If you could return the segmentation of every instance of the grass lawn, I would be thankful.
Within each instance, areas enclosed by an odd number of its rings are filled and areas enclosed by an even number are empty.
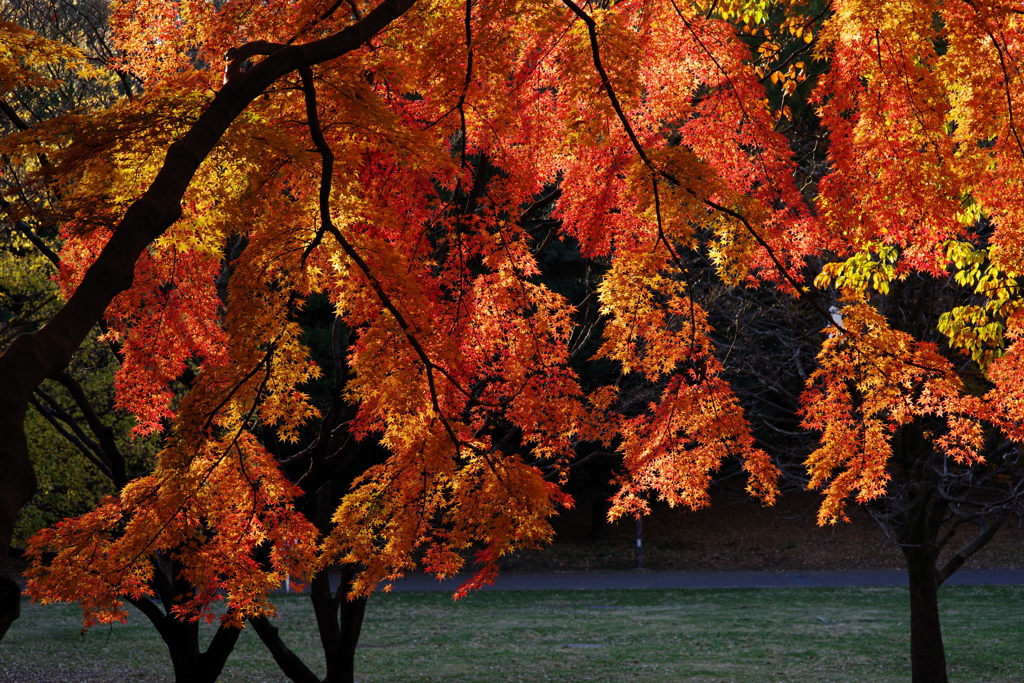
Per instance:
[[[357,679],[366,683],[418,681],[457,682],[541,681],[582,682],[647,681],[670,682],[738,681],[762,683],[774,681],[909,681],[907,594],[903,588],[792,589],[479,592],[455,604],[443,593],[397,593],[372,596],[357,658]],[[77,606],[28,606],[0,646],[0,681],[89,682],[171,681],[169,661],[161,642],[143,617],[134,611],[128,624],[99,628],[80,636]],[[959,682],[1024,682],[1024,587],[952,587],[941,589],[943,623],[951,680]],[[250,628],[245,631],[220,680],[233,683],[286,682]],[[322,671],[311,607],[303,596],[288,596],[277,600],[282,634],[288,644]]]

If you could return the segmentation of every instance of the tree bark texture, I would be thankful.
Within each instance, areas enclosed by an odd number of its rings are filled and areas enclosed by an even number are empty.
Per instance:
[[[903,551],[907,562],[910,598],[912,683],[948,683],[946,660],[941,630],[938,602],[938,583],[936,579],[936,553],[932,548],[903,546]]]
[[[186,134],[170,146],[160,170],[147,191],[128,208],[120,224],[69,300],[41,330],[17,338],[0,357],[0,556],[6,558],[18,512],[32,497],[37,487],[24,432],[24,421],[31,393],[46,378],[58,376],[116,295],[132,286],[135,265],[142,251],[182,216],[181,201],[198,168],[244,108],[279,78],[296,70],[335,59],[359,47],[405,13],[416,0],[386,0],[349,27],[333,35],[306,44],[283,47],[248,70],[230,78]],[[0,638],[5,630],[3,626],[17,618],[17,596],[9,597],[11,583],[0,581]]]

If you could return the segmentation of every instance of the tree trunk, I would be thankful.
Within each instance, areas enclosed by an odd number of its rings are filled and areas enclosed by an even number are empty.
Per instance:
[[[17,619],[20,615],[20,588],[16,582],[11,578],[5,575],[0,575],[0,639],[1,641],[13,621]]]
[[[153,584],[163,603],[160,607],[147,597],[131,601],[152,623],[167,646],[172,663],[176,683],[215,683],[234,647],[240,634],[240,629],[221,624],[205,652],[200,652],[198,623],[186,621],[171,612],[172,607],[192,594],[194,586],[179,578],[171,582],[158,560],[154,558],[154,569]],[[171,572],[177,573],[176,564],[171,562]]]
[[[231,652],[240,634],[240,629],[221,626],[218,630],[206,652],[199,652],[197,624],[183,622],[168,614],[166,629],[160,631],[170,652],[176,683],[216,683]]]
[[[20,588],[16,581],[7,574],[8,557],[14,529],[20,509],[35,495],[37,481],[29,458],[23,426],[28,401],[16,401],[4,386],[0,386],[0,642],[12,623],[20,616]],[[0,359],[0,382],[8,383],[5,374],[14,371]]]
[[[913,683],[948,683],[938,604],[938,584],[936,580],[936,553],[930,548],[903,546],[903,551],[907,561],[910,597],[911,657]]]
[[[323,571],[313,580],[311,597],[325,655],[327,674],[323,683],[354,683],[354,658],[365,612],[366,598],[346,599],[356,570],[351,565],[343,565],[342,570],[341,582],[335,594],[331,595],[328,573]]]
[[[331,593],[327,570],[321,571],[313,580],[311,590],[311,601],[313,605],[326,663],[327,673],[322,683],[354,683],[354,657],[365,613],[366,599],[346,600],[355,572],[354,566],[346,565],[342,567],[341,583],[336,593]],[[284,674],[295,683],[321,683],[317,677],[295,653],[287,647],[280,637],[277,628],[265,617],[249,619],[257,634],[268,648]]]
[[[221,625],[218,629],[206,651],[202,653],[199,648],[199,632],[197,623],[184,621],[172,614],[166,614],[152,601],[145,598],[133,602],[153,623],[166,645],[172,662],[175,683],[215,683],[222,672],[224,666],[235,645],[240,634],[240,629]]]
[[[199,654],[197,625],[174,620],[168,615],[164,615],[158,627],[161,636],[167,646],[171,659],[176,683],[182,683],[193,680],[197,683],[213,683],[216,679],[216,674],[211,679],[206,672],[199,671],[198,662]]]
[[[342,580],[338,590],[339,606],[339,618],[341,629],[341,637],[338,644],[338,666],[339,676],[336,682],[328,678],[327,683],[354,683],[354,658],[365,615],[367,597],[361,597],[354,600],[347,600],[347,594],[351,587],[351,582],[354,577],[354,571],[351,566],[345,565],[342,570]]]

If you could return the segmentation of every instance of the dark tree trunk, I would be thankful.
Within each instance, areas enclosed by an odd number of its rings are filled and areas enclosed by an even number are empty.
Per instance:
[[[20,616],[20,588],[16,581],[7,574],[7,564],[13,532],[20,510],[35,494],[37,482],[28,453],[23,427],[28,401],[18,402],[5,387],[8,381],[3,373],[9,371],[0,358],[0,642],[12,623]]]
[[[354,683],[354,657],[365,613],[366,597],[350,601],[346,597],[355,574],[355,568],[346,564],[342,569],[341,583],[335,593],[331,593],[328,574],[325,570],[312,579],[311,598],[326,662],[327,673],[322,682],[308,667],[281,639],[277,629],[265,616],[249,620],[257,634],[267,647],[284,674],[295,683]]]
[[[234,647],[240,634],[240,629],[221,625],[218,629],[206,651],[202,653],[199,648],[199,631],[197,623],[184,621],[179,617],[165,612],[158,606],[147,598],[132,601],[153,623],[167,647],[172,663],[176,683],[215,683]]]
[[[354,657],[365,613],[366,597],[349,601],[347,597],[357,570],[354,565],[346,564],[341,567],[340,582],[337,591],[332,594],[328,571],[321,571],[313,580],[311,586],[311,600],[316,618],[326,663],[326,676],[323,683],[354,683]],[[327,534],[330,527],[332,514],[338,502],[336,492],[346,490],[354,479],[361,464],[358,454],[364,451],[360,446],[349,452],[350,460],[342,459],[330,480],[317,493],[315,499],[316,510],[315,522],[322,533]]]
[[[222,626],[218,630],[206,652],[199,652],[198,631],[197,624],[184,622],[172,616],[166,616],[165,628],[161,630],[161,635],[168,647],[171,656],[175,677],[175,683],[215,683],[220,675],[226,662],[240,634],[240,629]]]
[[[361,597],[354,600],[348,600],[342,592],[339,618],[341,626],[341,637],[337,651],[335,668],[337,672],[337,679],[332,679],[329,674],[326,683],[354,683],[354,665],[355,655],[365,615],[367,597]]]
[[[0,575],[0,639],[2,639],[12,622],[20,616],[20,588],[16,582],[11,578],[5,575]]]
[[[344,339],[348,334],[337,320],[332,330],[335,382],[334,400],[321,425],[320,433],[314,442],[300,453],[284,462],[285,473],[304,488],[305,494],[299,506],[325,536],[330,531],[332,514],[339,501],[335,491],[347,491],[355,477],[370,465],[386,456],[386,451],[349,440],[341,425],[351,417],[340,399],[345,382]],[[366,599],[347,600],[356,571],[356,566],[343,564],[340,584],[337,591],[332,594],[328,570],[323,570],[312,579],[310,594],[326,664],[326,676],[323,683],[352,683],[354,679],[354,657],[365,613]],[[283,642],[276,627],[265,616],[249,620],[285,675],[296,683],[321,683],[319,679],[300,658]]]
[[[938,605],[938,579],[936,565],[942,543],[938,540],[949,509],[949,501],[940,495],[935,470],[927,463],[933,452],[925,438],[923,426],[915,422],[902,428],[894,449],[893,468],[899,493],[888,500],[889,510],[883,517],[904,555],[907,564],[910,605],[912,683],[944,683],[948,681]]]
[[[156,561],[154,576],[155,587],[161,598],[164,608],[147,598],[131,601],[154,625],[167,647],[172,663],[176,683],[215,683],[234,647],[240,634],[240,629],[223,625],[219,627],[205,652],[200,651],[198,623],[187,621],[171,613],[171,607],[191,595],[193,588],[189,583],[181,580],[170,581]]]
[[[259,637],[271,653],[282,672],[292,681],[296,683],[321,683],[319,679],[294,652],[290,650],[280,637],[278,628],[264,616],[250,618],[250,622]]]
[[[313,581],[311,597],[319,628],[327,666],[327,674],[323,683],[354,683],[354,657],[365,613],[366,597],[349,600],[347,598],[355,572],[351,565],[343,565],[340,586],[333,595],[330,590],[327,572],[323,572]]]
[[[936,552],[930,548],[903,546],[903,551],[907,562],[910,598],[911,656],[913,683],[948,683],[947,671],[938,605],[938,584],[936,578]]]
[[[892,492],[872,503],[868,508],[899,545],[907,563],[910,605],[912,683],[947,683],[948,678],[938,603],[938,588],[957,570],[992,539],[1009,514],[1010,507],[1019,496],[1014,483],[1003,493],[1007,498],[993,500],[993,494],[1001,490],[1000,485],[986,485],[987,476],[981,473],[973,480],[965,479],[960,472],[948,472],[945,456],[934,451],[925,437],[925,425],[916,422],[901,428],[892,460]],[[938,560],[963,524],[977,524],[977,533],[939,566]],[[996,451],[1003,439],[997,430],[989,435],[985,451],[992,462],[997,460]],[[981,492],[979,498],[972,500],[972,487],[977,487],[973,493]]]

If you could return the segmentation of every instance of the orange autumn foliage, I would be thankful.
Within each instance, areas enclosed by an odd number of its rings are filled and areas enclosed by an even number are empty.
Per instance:
[[[361,24],[382,7],[395,13],[372,37],[338,57],[285,69],[247,102],[181,187],[181,214],[136,259],[133,284],[106,307],[107,334],[124,348],[117,400],[146,434],[170,424],[158,469],[97,509],[36,536],[30,553],[57,552],[56,560],[32,569],[30,592],[40,600],[82,600],[88,622],[123,618],[118,596],[145,593],[152,551],[174,553],[200,591],[188,606],[194,616],[223,593],[232,621],[268,609],[265,594],[288,574],[305,578],[338,560],[364,566],[354,589],[361,594],[417,565],[444,577],[463,567],[463,551],[479,546],[482,568],[466,589],[492,581],[500,556],[551,539],[550,515],[572,501],[560,488],[581,443],[618,451],[624,463],[613,514],[643,513],[650,497],[696,508],[707,505],[709,479],[727,456],[741,458],[751,493],[768,503],[777,495],[776,468],[755,442],[716,353],[713,327],[689,284],[686,254],[703,252],[729,286],[775,286],[792,295],[820,298],[798,275],[810,256],[832,259],[818,285],[838,285],[846,298],[842,329],[832,329],[806,393],[805,424],[823,432],[822,446],[808,460],[812,485],[827,487],[821,522],[840,519],[845,498],[868,499],[884,491],[891,430],[925,413],[948,421],[935,443],[961,462],[976,460],[981,422],[1019,429],[1021,403],[1011,391],[970,395],[939,347],[891,329],[871,298],[905,277],[992,268],[966,284],[991,305],[982,323],[951,310],[950,329],[1008,319],[1015,290],[1001,299],[979,283],[1014,283],[1021,258],[1017,71],[1020,15],[997,4],[838,0],[818,34],[810,8],[800,2],[699,4],[643,0],[580,6],[573,2],[441,0],[373,3],[127,0],[116,5],[111,25],[123,68],[144,84],[143,94],[103,110],[58,117],[0,142],[0,148],[31,166],[40,151],[49,161],[31,177],[61,190],[61,201],[39,212],[60,223],[65,237],[60,283],[69,297],[78,288],[140,194],[160,180],[164,147],[206,126],[204,115],[289,55]],[[357,437],[382,440],[390,456],[357,479],[324,539],[292,506],[297,494],[258,435],[293,443],[318,412],[303,389],[322,372],[310,358],[295,311],[312,296],[326,296],[353,335],[344,397],[359,410],[348,428]],[[596,289],[605,335],[597,356],[657,387],[657,397],[641,410],[626,410],[617,383],[585,389],[570,358],[577,309],[546,283],[537,242],[520,217],[555,186],[558,238],[577,242],[582,257],[607,266]],[[813,211],[796,184],[798,170],[767,88],[797,92],[796,71],[779,78],[778,49],[751,50],[772,11],[788,13],[782,27],[800,45],[811,41],[824,71],[811,96],[830,135],[829,168]],[[964,345],[1009,343],[1008,352],[990,365],[993,382],[1011,386],[1020,369],[1019,325],[1005,335],[959,336]],[[188,366],[196,376],[182,399],[175,384]],[[961,242],[985,252],[973,261],[950,246]],[[253,559],[260,547],[271,549],[269,566]]]

